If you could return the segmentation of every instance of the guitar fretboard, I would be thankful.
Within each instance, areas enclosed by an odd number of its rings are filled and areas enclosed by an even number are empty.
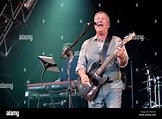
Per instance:
[[[116,55],[115,50],[105,61],[96,71],[97,75],[98,75],[102,74],[105,68],[110,62],[110,60],[111,62],[113,58],[116,58]],[[135,35],[134,31],[133,33],[129,34],[129,36],[128,36],[122,40],[122,41],[119,45],[120,48],[122,48],[126,43],[132,39],[132,37],[136,36]]]

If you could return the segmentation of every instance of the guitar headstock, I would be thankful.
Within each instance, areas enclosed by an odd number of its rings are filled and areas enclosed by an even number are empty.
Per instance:
[[[125,36],[125,38],[123,40],[123,44],[127,43],[129,41],[136,35],[135,32],[131,32],[133,33],[129,33],[129,35]]]

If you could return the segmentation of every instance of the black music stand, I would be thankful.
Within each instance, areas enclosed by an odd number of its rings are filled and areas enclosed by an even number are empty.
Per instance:
[[[57,66],[57,65],[52,57],[42,56],[38,56],[39,60],[40,59],[42,66],[43,64],[44,69],[41,76],[41,80],[42,86],[44,82],[43,81],[43,77],[45,73],[46,69],[48,71],[60,72]],[[49,92],[52,92],[49,90],[45,87],[43,88]]]
[[[38,56],[39,60],[40,59],[42,66],[43,64],[44,69],[42,73],[41,78],[42,86],[43,84],[43,77],[45,73],[46,70],[50,71],[59,72],[60,72],[58,68],[56,63],[55,62],[52,57],[42,56]],[[52,93],[64,92],[68,92],[69,94],[70,95],[71,95],[71,90],[73,90],[69,88],[69,85],[67,90],[53,91],[55,92],[48,90],[44,85],[44,89],[49,92]],[[71,101],[70,103],[69,105],[71,106]],[[70,101],[72,100],[70,99],[68,100]],[[70,97],[72,96],[68,97],[70,98]]]
[[[60,72],[57,66],[57,65],[52,57],[42,56],[38,56],[39,59],[41,63],[44,68],[43,73],[42,71],[41,80],[43,86],[43,77],[46,70],[50,71],[59,72]],[[28,109],[29,107],[29,97],[28,99]],[[46,91],[47,90],[49,92],[51,92],[47,89],[45,88],[47,87],[44,87]]]
[[[47,71],[60,72],[57,66],[57,65],[54,60],[53,57],[42,56],[38,56],[39,59],[41,63],[44,68],[44,69],[41,76],[41,80],[42,86],[44,84],[43,79],[43,75],[44,77],[45,71]],[[44,89],[48,92],[52,92],[49,90],[48,90],[44,85]]]
[[[39,60],[40,59],[42,66],[43,64],[44,69],[49,71],[60,72],[57,66],[57,65],[52,57],[42,56],[38,56]]]

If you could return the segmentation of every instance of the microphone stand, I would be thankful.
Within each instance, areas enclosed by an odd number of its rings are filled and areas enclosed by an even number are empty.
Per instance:
[[[68,81],[68,87],[67,91],[69,96],[69,108],[73,108],[73,105],[72,98],[71,94],[73,91],[71,84],[71,80],[69,76]]]
[[[70,59],[70,55],[68,55],[67,62],[68,65],[67,66],[68,80],[68,89],[67,90],[69,98],[69,108],[73,108],[72,98],[71,94],[73,91],[71,85],[70,72],[70,61],[69,63]]]
[[[132,57],[134,56],[131,56],[130,64],[131,76],[131,87],[132,85],[131,92],[132,104],[132,108],[134,108],[134,92],[133,88],[134,90],[133,85],[133,66]]]
[[[79,40],[92,28],[90,27],[86,31],[81,33],[81,34],[70,47],[66,49],[66,51],[64,53],[62,53],[62,55],[59,57],[62,58],[69,53],[70,50],[72,50],[73,47],[75,46]],[[85,25],[88,25],[86,24],[84,25],[83,30],[84,31]],[[91,26],[91,25],[90,26]]]
[[[63,54],[59,57],[62,58],[65,56],[65,55],[69,57],[67,58],[71,57],[67,54],[69,54],[69,51],[73,50],[72,49],[83,36],[91,29],[91,27],[87,27],[89,28],[84,32],[81,32],[81,34],[69,48],[68,47],[64,53],[61,53]],[[67,89],[69,96],[69,108],[73,108],[72,99],[71,92],[72,94],[73,88],[72,90],[73,87],[71,85],[71,80],[69,76],[68,81],[68,91]],[[82,31],[84,31],[84,29],[87,24],[85,24]],[[90,24],[90,26],[91,26],[91,25]]]
[[[138,50],[138,48],[141,44],[143,40],[140,40],[142,41],[138,44],[137,44],[135,52],[131,55],[130,60],[130,64],[131,78],[131,87],[132,85],[131,92],[132,104],[132,108],[134,108],[134,88],[133,79],[134,81],[133,76],[134,78],[133,73],[133,59],[136,54],[137,54]],[[135,37],[134,39],[136,39]]]

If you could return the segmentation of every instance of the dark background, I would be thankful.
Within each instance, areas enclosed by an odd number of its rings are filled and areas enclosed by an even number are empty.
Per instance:
[[[126,46],[128,53],[130,59],[128,65],[121,71],[126,73],[127,81],[127,85],[132,86],[132,88],[125,89],[123,92],[123,97],[122,108],[142,108],[145,103],[148,102],[148,93],[146,89],[141,91],[140,90],[146,88],[146,83],[142,83],[147,80],[146,70],[145,66],[149,66],[149,70],[157,69],[158,73],[151,75],[156,77],[161,75],[161,64],[162,58],[161,41],[161,6],[160,1],[156,0],[152,1],[134,0],[129,1],[121,0],[38,0],[38,1],[26,23],[23,22],[21,12],[18,16],[10,30],[5,38],[6,43],[11,50],[7,51],[7,55],[5,55],[5,47],[3,42],[0,47],[1,52],[0,63],[0,81],[6,84],[13,84],[13,90],[6,88],[1,88],[0,91],[1,95],[0,102],[0,108],[20,108],[27,107],[25,94],[26,88],[26,82],[30,80],[30,83],[39,83],[40,81],[43,68],[38,58],[39,55],[52,56],[57,64],[59,69],[61,68],[61,63],[63,59],[60,58],[62,50],[62,45],[67,42],[74,42],[80,35],[85,24],[92,21],[95,12],[102,10],[108,13],[110,17],[111,25],[109,32],[113,35],[119,36],[122,39],[133,31],[138,35],[144,36],[143,40],[139,39],[135,39],[128,42]],[[94,30],[93,28],[85,34],[78,42],[73,49],[74,52],[79,51],[82,43],[85,39],[94,35]],[[58,79],[59,72],[47,72],[44,78],[44,82],[52,82]],[[3,33],[6,17],[5,19],[1,13],[0,19],[1,21],[0,33]],[[20,40],[20,35],[29,35],[33,37],[32,42],[28,39],[24,40]],[[0,5],[1,12],[8,0],[1,0]],[[11,0],[13,5],[13,9],[15,9],[20,0]],[[3,13],[9,18],[11,13],[10,7]]]

